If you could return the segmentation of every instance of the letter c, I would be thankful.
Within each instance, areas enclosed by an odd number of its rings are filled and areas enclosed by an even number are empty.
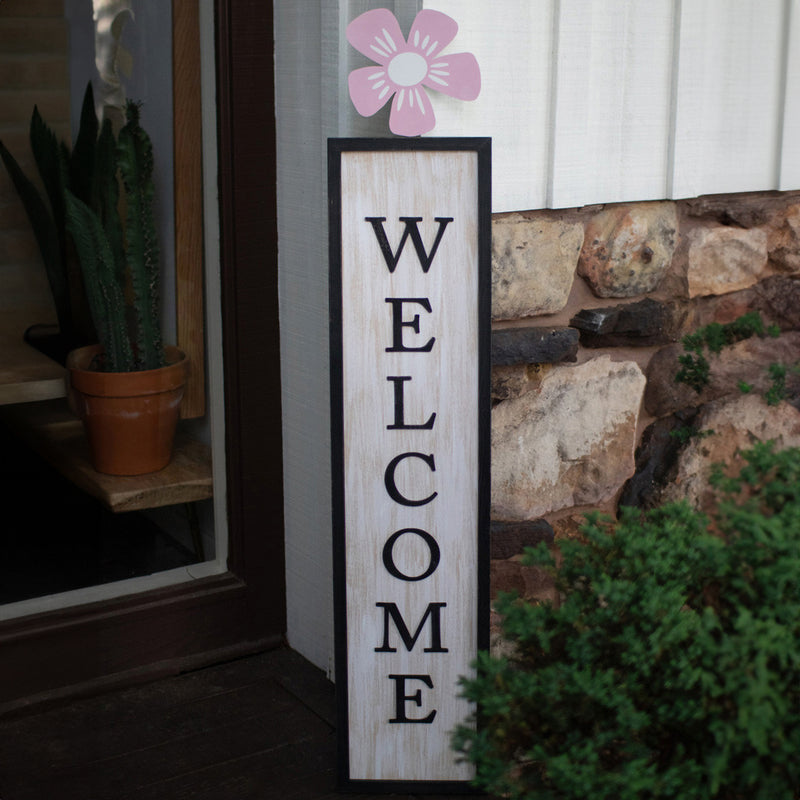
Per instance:
[[[406,458],[418,458],[427,464],[432,472],[436,470],[433,454],[427,455],[416,452],[407,452],[399,455],[392,459],[386,468],[384,477],[385,487],[390,497],[398,503],[405,506],[422,506],[432,501],[438,494],[438,492],[434,492],[426,498],[419,500],[408,499],[397,489],[395,481],[395,471],[399,463]]]

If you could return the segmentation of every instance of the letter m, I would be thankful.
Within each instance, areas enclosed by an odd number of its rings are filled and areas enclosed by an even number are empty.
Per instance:
[[[397,648],[390,646],[390,621],[393,622],[406,648],[410,653],[420,636],[426,622],[430,617],[430,646],[425,648],[423,652],[448,652],[448,649],[441,646],[441,609],[446,607],[446,603],[430,603],[412,636],[402,617],[396,604],[387,602],[377,602],[376,607],[383,608],[383,643],[381,647],[376,647],[374,652],[397,652]]]
[[[386,217],[366,217],[365,220],[371,223],[383,256],[390,273],[393,273],[398,263],[407,240],[410,236],[423,272],[427,273],[432,263],[448,223],[453,221],[453,218],[436,217],[435,221],[439,223],[437,234],[430,253],[426,252],[417,224],[422,221],[422,217],[400,217],[399,220],[405,224],[405,228],[396,251],[392,253],[383,225]]]

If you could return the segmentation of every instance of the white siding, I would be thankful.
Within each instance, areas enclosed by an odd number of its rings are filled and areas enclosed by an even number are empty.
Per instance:
[[[556,42],[558,71],[554,89],[554,145],[548,206],[560,207],[621,200],[664,193],[669,143],[673,8],[671,0],[600,0],[561,0]]]
[[[800,1],[792,0],[786,3],[789,9],[784,25],[784,47],[786,51],[785,64],[785,75],[783,89],[784,108],[782,137],[780,182],[778,188],[782,190],[796,189],[800,184]]]
[[[781,84],[783,68],[782,30],[783,0],[760,0],[753,2],[722,0],[685,1],[681,5],[673,184],[671,195],[677,197],[777,188],[780,138],[780,118],[782,110]]]
[[[447,49],[451,52],[473,52],[481,68],[482,89],[476,101],[462,102],[434,92],[430,93],[437,120],[432,136],[492,136],[493,184],[497,186],[498,175],[502,182],[504,202],[508,208],[523,209],[547,206],[548,180],[552,141],[549,132],[551,87],[555,74],[552,52],[554,13],[552,0],[514,0],[468,2],[454,0],[424,4],[449,14],[460,24],[457,38]]]
[[[345,42],[347,23],[369,8],[390,7],[406,32],[422,5],[449,13],[461,26],[450,51],[473,51],[482,69],[482,95],[473,103],[460,102],[434,93],[435,136],[492,136],[494,212],[688,196],[708,193],[800,188],[800,0],[275,0],[280,287],[288,624],[289,642],[318,665],[331,671],[332,643],[327,294],[327,229],[326,140],[327,136],[388,136],[388,106],[369,120],[357,116],[347,95],[346,74],[366,61]]]
[[[424,0],[424,6],[450,14],[461,26],[452,50],[471,50],[478,57],[484,80],[482,96],[472,105],[435,97],[437,125],[433,135],[492,135],[494,142],[493,211],[586,205],[601,202],[689,197],[701,194],[800,188],[800,0],[495,0]]]

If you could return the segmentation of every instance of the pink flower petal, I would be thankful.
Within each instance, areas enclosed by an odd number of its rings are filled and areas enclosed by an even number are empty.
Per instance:
[[[387,70],[380,66],[376,65],[358,69],[351,72],[348,78],[348,86],[351,99],[358,113],[363,116],[370,117],[386,104],[396,90],[396,86],[388,80]]]
[[[424,89],[419,85],[412,87],[402,88],[397,91],[392,104],[389,127],[393,133],[403,136],[419,136],[432,130],[435,125],[435,119],[432,105]]]
[[[462,100],[475,100],[479,94],[481,87],[481,75],[477,60],[473,54],[469,53],[449,54],[431,60],[427,75],[422,84],[450,96]]]
[[[444,13],[429,9],[424,9],[418,13],[412,25],[408,40],[408,45],[423,53],[429,59],[437,54],[453,40],[458,30],[458,25],[453,19]]]
[[[380,64],[384,65],[398,52],[405,49],[405,41],[398,23],[393,14],[389,10],[381,8],[368,11],[360,15],[349,24],[346,31],[347,39],[351,45],[363,54]]]

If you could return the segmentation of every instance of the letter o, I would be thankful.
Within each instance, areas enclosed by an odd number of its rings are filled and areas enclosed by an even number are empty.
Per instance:
[[[393,533],[386,542],[383,548],[382,555],[384,566],[392,576],[409,582],[423,580],[432,574],[438,566],[440,558],[440,550],[436,541],[431,534],[423,530],[415,528],[406,528]],[[397,540],[405,533],[413,533],[421,537],[428,546],[430,553],[430,559],[427,569],[419,575],[415,576],[406,575],[399,570],[394,562],[393,555],[393,547]]]

